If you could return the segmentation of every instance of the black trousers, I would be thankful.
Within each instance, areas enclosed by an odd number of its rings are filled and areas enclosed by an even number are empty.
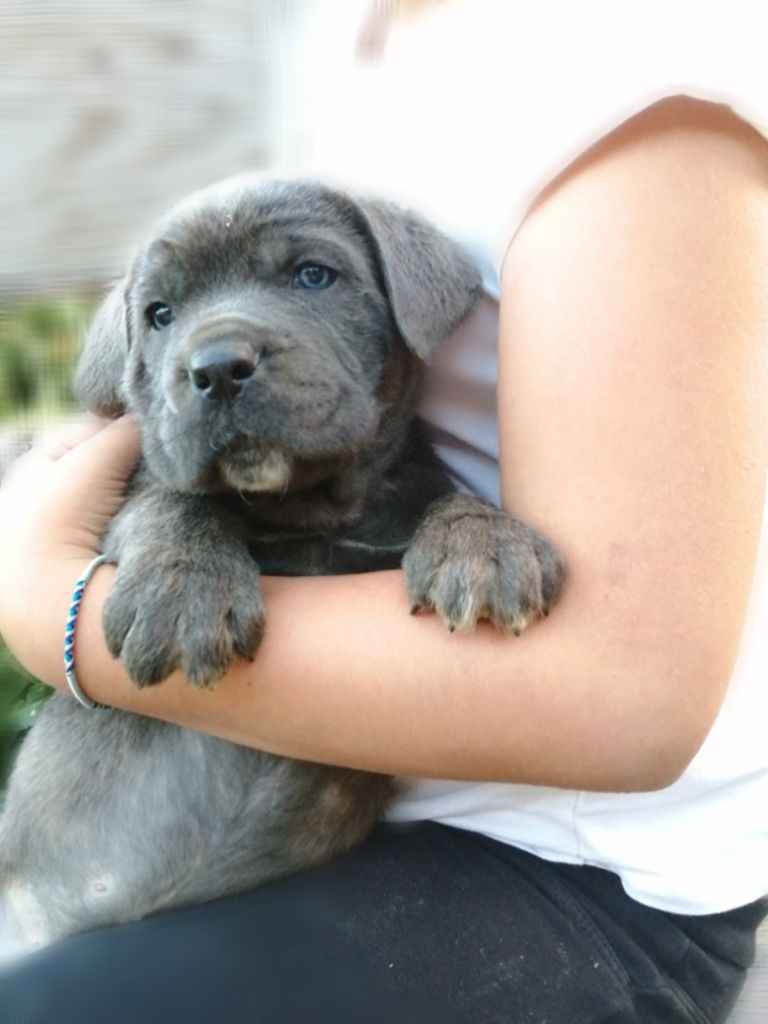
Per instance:
[[[584,1024],[636,1022],[714,1024],[725,1020],[754,955],[754,932],[768,909],[766,899],[723,914],[689,917],[654,910],[629,899],[615,875],[595,868],[549,863],[516,849],[468,832],[426,823],[414,827],[381,826],[363,847],[327,866],[241,895],[65,940],[6,969],[0,977],[0,1018],[4,1024],[137,1024],[205,1022],[220,1024]]]

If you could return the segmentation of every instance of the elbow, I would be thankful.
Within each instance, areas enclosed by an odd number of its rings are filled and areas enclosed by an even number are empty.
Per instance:
[[[609,764],[603,757],[600,764],[587,766],[583,782],[578,788],[597,792],[640,793],[660,791],[671,787],[684,775],[695,756],[699,747],[679,735],[670,738],[660,730],[650,731],[639,735],[621,751],[616,751],[613,744]]]
[[[649,792],[663,790],[677,783],[688,769],[704,743],[716,719],[726,691],[729,675],[710,671],[706,673],[678,666],[656,675],[656,684],[649,688],[645,679],[634,687],[635,694],[640,694],[639,699],[630,702],[631,714],[627,720],[633,724],[613,732],[618,737],[624,736],[626,744],[623,757],[614,742],[605,745],[613,764],[611,790],[622,792]],[[611,726],[607,723],[606,734],[610,734]]]
[[[615,784],[610,788],[618,792],[639,793],[660,791],[670,787],[680,780],[693,760],[698,748],[686,743],[683,738],[677,736],[671,741],[667,739],[662,743],[656,742],[646,745],[636,755],[626,772],[619,772]]]
[[[654,754],[643,767],[642,775],[642,786],[637,787],[637,791],[656,791],[668,788],[678,782],[687,771],[699,752],[714,722],[716,715],[711,716],[698,714],[691,720],[680,721],[674,731],[662,728],[659,742],[655,745]]]

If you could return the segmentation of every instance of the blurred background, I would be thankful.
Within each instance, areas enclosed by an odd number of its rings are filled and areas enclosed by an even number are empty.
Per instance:
[[[70,384],[76,354],[91,312],[109,283],[121,274],[133,249],[157,215],[188,192],[242,171],[281,167],[300,159],[300,67],[312,15],[316,18],[325,0],[27,0],[3,0],[0,10],[0,225],[0,474],[44,422],[63,417],[74,405]],[[48,691],[23,672],[0,642],[0,788],[21,732],[31,723]]]

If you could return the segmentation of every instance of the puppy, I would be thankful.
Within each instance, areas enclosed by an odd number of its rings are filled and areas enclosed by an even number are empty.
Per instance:
[[[481,616],[516,634],[555,600],[564,574],[561,559],[533,530],[480,499],[455,493],[415,414],[423,364],[470,311],[479,291],[478,271],[464,252],[422,219],[385,202],[352,197],[318,184],[236,179],[197,194],[177,207],[157,226],[95,317],[77,375],[77,390],[89,409],[112,416],[128,408],[137,418],[143,434],[143,459],[125,504],[104,539],[103,551],[119,570],[103,614],[106,641],[139,687],[157,684],[179,667],[196,687],[213,686],[235,659],[253,659],[265,625],[258,572],[298,575],[365,571],[402,565],[413,609],[434,609],[450,629],[470,629]],[[213,899],[322,862],[361,841],[380,816],[392,791],[386,776],[275,757],[176,726],[115,710],[87,711],[58,693],[48,703],[19,753],[0,827],[0,920],[29,948],[84,929],[139,918],[163,908]]]

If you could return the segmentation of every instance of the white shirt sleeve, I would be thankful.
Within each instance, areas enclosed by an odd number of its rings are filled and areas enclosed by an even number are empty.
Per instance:
[[[353,66],[351,40],[356,28],[349,0],[334,0],[313,27],[315,61],[311,74],[313,140],[309,162],[314,172],[348,185],[384,194],[416,207],[469,246],[486,269],[490,291],[506,246],[536,194],[569,163],[617,125],[664,96],[683,94],[727,104],[747,120],[768,125],[767,6],[763,0],[652,0],[617,3],[613,0],[536,0],[512,3],[507,0],[447,0],[393,39],[382,68]]]

